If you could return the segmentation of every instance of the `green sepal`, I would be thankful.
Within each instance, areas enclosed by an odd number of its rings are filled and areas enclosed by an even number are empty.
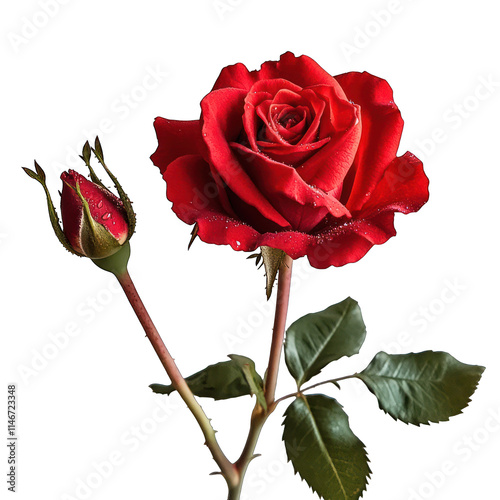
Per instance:
[[[99,259],[91,259],[94,264],[100,268],[113,274],[118,277],[124,274],[127,270],[127,266],[130,256],[130,244],[127,240],[126,244],[125,242],[118,251],[112,255],[108,257]]]
[[[267,404],[264,392],[264,385],[262,379],[256,370],[254,361],[244,356],[232,354],[227,356],[238,364],[250,388],[252,395],[256,396],[257,400],[263,409],[267,412]]]
[[[210,365],[205,368],[186,378],[187,383],[195,396],[212,398],[215,400],[222,400],[251,395],[251,389],[245,376],[239,364],[235,360],[230,360]],[[152,384],[149,387],[156,393],[168,395],[175,391],[174,385]]]
[[[296,321],[287,329],[284,348],[286,365],[291,374],[295,379],[299,388],[314,376],[320,373],[322,369],[331,362],[346,356],[351,356],[358,353],[366,337],[366,329],[358,303],[350,297],[343,301],[329,307],[322,311],[305,315]]]
[[[350,428],[347,414],[343,411],[342,407],[335,399],[322,395],[300,395],[287,409],[285,414],[283,438],[288,459],[293,465],[294,469],[319,497],[328,500],[355,500],[361,497],[366,487],[370,473],[369,462],[364,445],[355,435]]]
[[[130,199],[123,189],[118,180],[112,173],[106,165],[104,159],[102,147],[99,138],[96,136],[94,148],[92,150],[99,161],[114,184],[121,200],[127,216],[128,227],[129,231],[128,232],[127,241],[131,238],[135,230],[136,222],[136,216],[132,206]]]
[[[94,220],[91,214],[87,200],[83,197],[78,181],[75,188],[66,183],[67,186],[75,190],[83,207],[83,220],[81,225],[80,238],[81,247],[85,255],[92,259],[99,259],[109,257],[116,253],[122,246],[116,238],[102,225]]]
[[[252,254],[246,258],[248,259],[246,260],[255,259],[255,264],[258,269],[260,269],[261,268],[263,264],[262,259],[262,253],[260,252],[258,253]]]
[[[28,168],[22,167],[27,174],[27,175],[36,180],[42,185],[46,195],[49,216],[51,224],[56,236],[65,249],[71,253],[80,257],[83,257],[84,255],[74,250],[62,229],[57,212],[51,198],[50,193],[46,184],[46,176],[43,170],[36,161],[34,161],[36,172]]]
[[[89,170],[90,175],[92,182],[98,185],[102,188],[108,191],[108,190],[97,176],[90,163],[91,155],[91,149],[90,145],[87,140],[83,147],[82,154],[80,157],[85,163]]]
[[[274,283],[279,270],[284,261],[286,254],[284,251],[270,247],[266,246],[260,247],[263,261],[266,273],[266,296],[268,301],[271,296]]]
[[[400,355],[391,355],[384,352],[379,352],[364,371],[356,375],[378,399],[379,407],[396,420],[415,425],[446,421],[452,416],[459,414],[469,403],[485,368],[480,366],[461,363],[449,354],[444,352],[425,351]]]

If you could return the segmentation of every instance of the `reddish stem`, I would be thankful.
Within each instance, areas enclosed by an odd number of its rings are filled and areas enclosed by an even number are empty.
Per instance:
[[[273,330],[273,334],[269,361],[265,389],[266,401],[269,408],[274,401],[279,366],[284,337],[289,300],[291,281],[293,260],[287,255],[284,260],[279,271],[277,293],[276,309]]]
[[[215,461],[221,469],[222,474],[226,480],[230,489],[238,480],[238,474],[234,466],[226,457],[219,446],[215,437],[215,432],[203,410],[195,398],[187,383],[181,374],[175,362],[161,338],[138,293],[127,270],[122,274],[116,276],[138,318],[145,332],[168,375],[174,387],[178,392],[196,419],[205,437],[205,443],[209,449]]]

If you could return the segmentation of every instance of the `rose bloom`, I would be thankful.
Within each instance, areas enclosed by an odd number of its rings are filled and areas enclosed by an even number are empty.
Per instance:
[[[408,152],[400,157],[396,156],[404,123],[387,82],[368,73],[352,72],[333,77],[307,56],[296,57],[288,52],[277,61],[266,61],[258,71],[250,71],[241,63],[223,69],[212,90],[201,102],[200,120],[184,121],[156,118],[155,125],[159,146],[151,158],[160,169],[167,184],[167,196],[179,218],[189,224],[197,223],[199,237],[207,243],[228,244],[235,250],[252,251],[261,245],[283,250],[294,259],[307,255],[312,266],[319,268],[342,265],[359,260],[374,245],[383,243],[396,234],[393,223],[395,212],[410,213],[418,210],[428,199],[428,182],[419,159]]]

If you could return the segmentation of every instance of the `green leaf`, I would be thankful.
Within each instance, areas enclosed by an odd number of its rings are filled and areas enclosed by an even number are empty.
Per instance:
[[[259,374],[256,371],[254,362],[250,359],[244,356],[232,354],[228,356],[230,359],[238,364],[251,390],[251,394],[256,396],[257,400],[264,410],[267,410],[267,404],[264,392],[263,381]]]
[[[215,400],[220,400],[234,398],[247,395],[251,395],[251,389],[238,362],[231,360],[207,366],[206,368],[186,378],[187,383],[195,395],[201,397],[209,397]],[[153,384],[149,386],[155,393],[164,394],[169,394],[176,390],[172,385]]]
[[[382,351],[376,355],[367,368],[357,375],[377,398],[381,409],[396,419],[416,425],[449,420],[450,417],[459,414],[468,405],[484,370],[482,366],[463,364],[446,352],[425,351],[420,353],[412,353],[401,355],[390,355]]]
[[[287,330],[285,344],[285,361],[290,372],[297,382],[298,387],[319,373],[328,364],[345,356],[351,356],[358,353],[365,339],[366,330],[358,303],[350,297],[343,301],[328,308],[323,311],[306,315],[293,323]]]
[[[363,443],[354,435],[349,426],[348,417],[340,405],[335,399],[322,395],[303,396],[295,400],[287,409],[285,413],[283,440],[284,440],[288,459],[292,462],[294,469],[320,497],[326,500],[336,500],[359,499],[366,488],[368,478],[371,473],[367,456]]]

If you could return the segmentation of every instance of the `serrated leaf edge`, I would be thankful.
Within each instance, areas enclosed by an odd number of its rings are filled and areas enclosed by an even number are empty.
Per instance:
[[[363,382],[365,386],[376,398],[380,410],[391,417],[394,421],[403,423],[407,425],[412,425],[419,427],[422,425],[426,425],[437,424],[450,421],[451,418],[462,414],[465,409],[469,407],[470,402],[472,401],[471,397],[475,392],[478,386],[485,368],[485,367],[478,365],[468,365],[471,366],[476,366],[482,370],[479,376],[473,387],[472,395],[467,400],[465,405],[458,412],[447,417],[441,420],[436,420],[430,419],[426,421],[406,421],[398,417],[391,412],[383,408],[375,392],[366,383],[363,379],[363,376],[370,379],[370,376],[363,375],[363,371],[355,374],[354,376]],[[381,375],[378,377],[394,380],[404,380],[418,382],[417,380],[409,379],[397,379],[394,377],[389,377]],[[427,352],[448,354],[453,357],[451,354],[443,351],[437,351],[427,350],[420,353],[413,353],[415,354],[419,354]],[[376,355],[365,369],[366,370],[371,364],[379,353]],[[434,384],[431,381],[429,385]]]

